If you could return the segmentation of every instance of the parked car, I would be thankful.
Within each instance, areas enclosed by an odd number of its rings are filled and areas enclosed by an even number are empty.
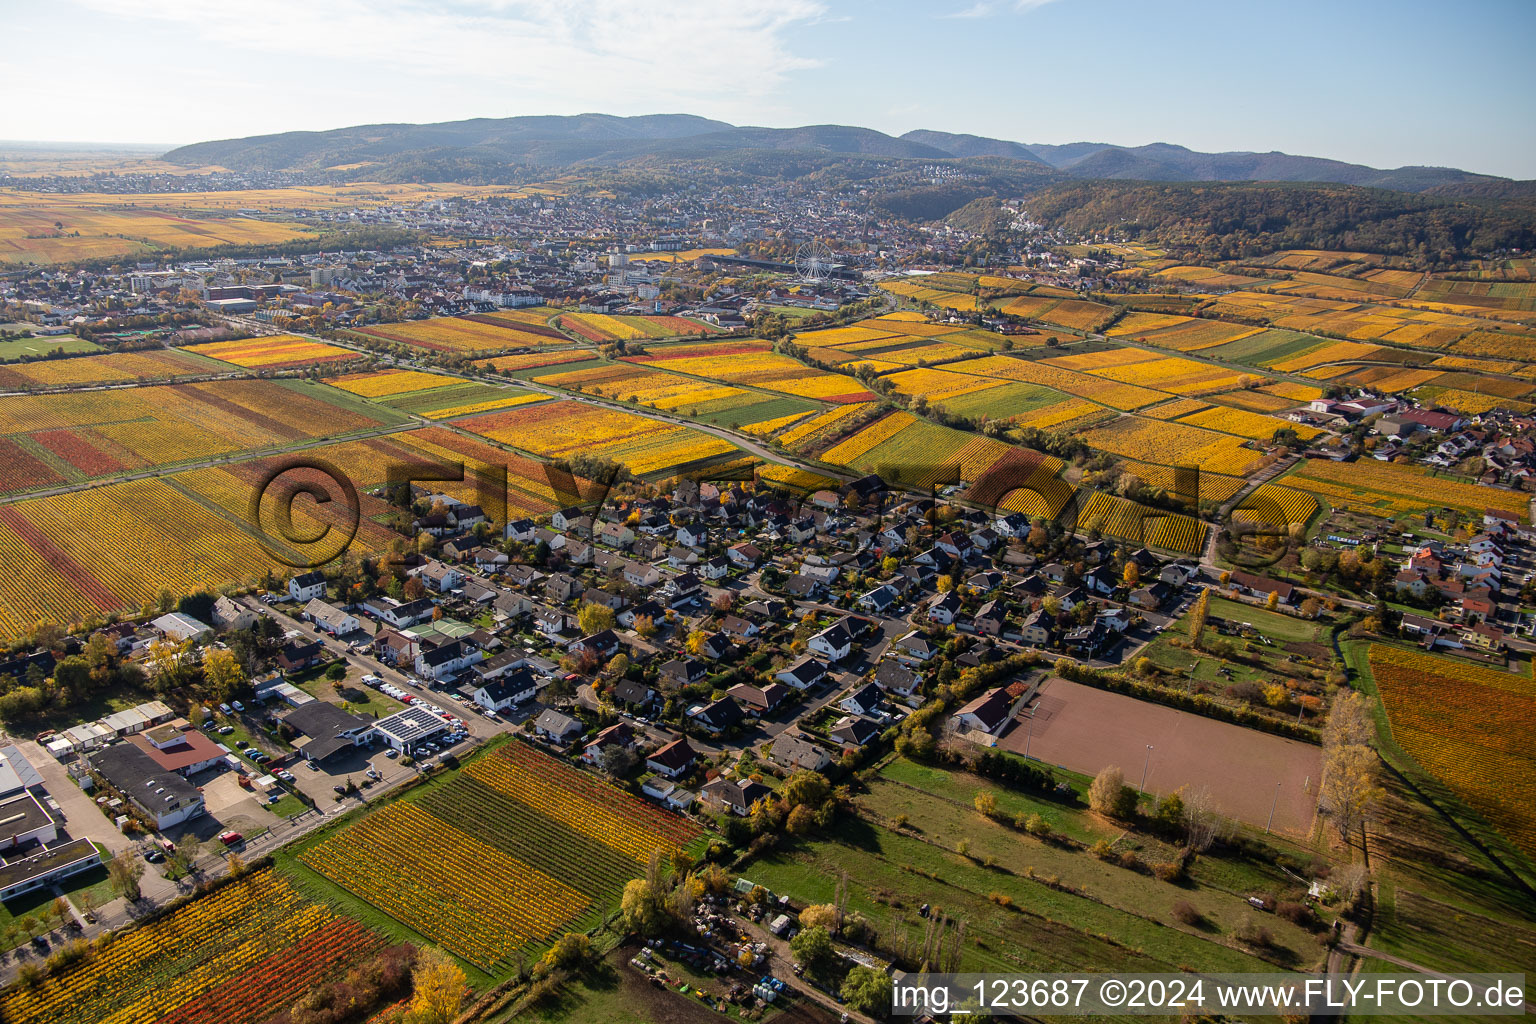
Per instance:
[[[227,831],[219,835],[219,840],[227,846],[231,846],[243,841],[243,835],[235,831]]]
[[[219,735],[228,735],[234,732],[233,726],[226,725],[219,728],[217,731]]]
[[[346,787],[342,785],[338,784],[333,786],[333,791],[339,795],[344,795],[346,792]]]
[[[161,851],[154,849],[149,849],[144,851],[143,856],[144,860],[150,863],[159,863],[165,861],[165,856]]]
[[[246,710],[244,705],[240,701],[236,700],[236,701],[231,702],[235,711],[239,712],[243,712]]]
[[[286,770],[283,770],[276,773],[278,778],[285,782],[294,783],[296,780],[295,776],[290,772]]]
[[[221,712],[227,715],[232,713],[232,710],[229,704],[225,703],[221,703],[219,706]]]

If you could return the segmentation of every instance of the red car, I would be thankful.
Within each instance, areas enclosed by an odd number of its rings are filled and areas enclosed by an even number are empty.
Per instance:
[[[234,845],[243,841],[243,834],[233,831],[226,831],[218,836],[221,842],[228,846]]]

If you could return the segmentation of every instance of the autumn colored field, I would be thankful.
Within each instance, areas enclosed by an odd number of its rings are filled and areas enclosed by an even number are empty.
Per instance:
[[[501,973],[517,954],[547,943],[562,932],[615,905],[626,881],[641,874],[653,851],[667,856],[703,835],[697,826],[514,739],[473,759],[460,774],[390,804],[300,850],[298,862],[487,973]]]
[[[1372,644],[1368,662],[1397,744],[1528,853],[1536,856],[1536,686],[1527,670],[1515,673],[1391,645]]]
[[[317,983],[335,980],[355,964],[368,959],[384,946],[384,939],[362,925],[302,896],[270,868],[241,877],[155,921],[106,938],[84,959],[53,972],[35,986],[12,986],[0,995],[0,1017],[10,1024],[259,1024],[297,999]]]

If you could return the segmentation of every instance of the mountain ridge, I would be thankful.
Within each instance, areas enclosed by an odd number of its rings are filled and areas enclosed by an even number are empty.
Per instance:
[[[1003,159],[1068,179],[1170,181],[1280,181],[1349,184],[1411,192],[1493,186],[1511,179],[1452,168],[1413,166],[1383,169],[1326,158],[1271,152],[1204,153],[1166,142],[1132,147],[1104,143],[1030,144],[982,136],[921,129],[894,136],[863,127],[828,124],[781,128],[741,126],[688,114],[657,114],[629,117],[589,113],[577,115],[529,115],[420,124],[388,123],[200,142],[170,150],[162,159],[188,166],[221,165],[237,170],[328,170],[349,165],[413,161],[514,164],[545,168],[577,165],[610,166],[645,158],[701,159],[749,150],[803,153],[818,158],[857,156],[890,159]]]

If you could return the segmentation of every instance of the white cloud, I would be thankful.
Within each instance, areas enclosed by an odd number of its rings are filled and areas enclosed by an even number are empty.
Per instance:
[[[1053,0],[976,0],[971,5],[943,16],[950,19],[972,19],[983,18],[1010,11],[1023,12],[1033,10],[1053,2]]]
[[[445,88],[455,91],[458,109],[495,110],[500,99],[507,114],[642,106],[645,110],[740,111],[742,99],[768,101],[792,73],[815,65],[792,50],[785,38],[789,31],[826,15],[819,0],[739,0],[726,6],[707,0],[491,0],[443,5],[406,0],[268,0],[260,5],[209,4],[202,0],[77,0],[87,10],[135,25],[188,37],[241,69],[243,78],[261,78],[251,62],[265,57],[306,61],[320,103],[331,84],[347,92],[363,79],[393,106],[413,90],[427,90],[440,102]],[[277,92],[293,84],[277,81]],[[456,116],[444,105],[441,116]],[[134,60],[140,74],[149,70]]]

